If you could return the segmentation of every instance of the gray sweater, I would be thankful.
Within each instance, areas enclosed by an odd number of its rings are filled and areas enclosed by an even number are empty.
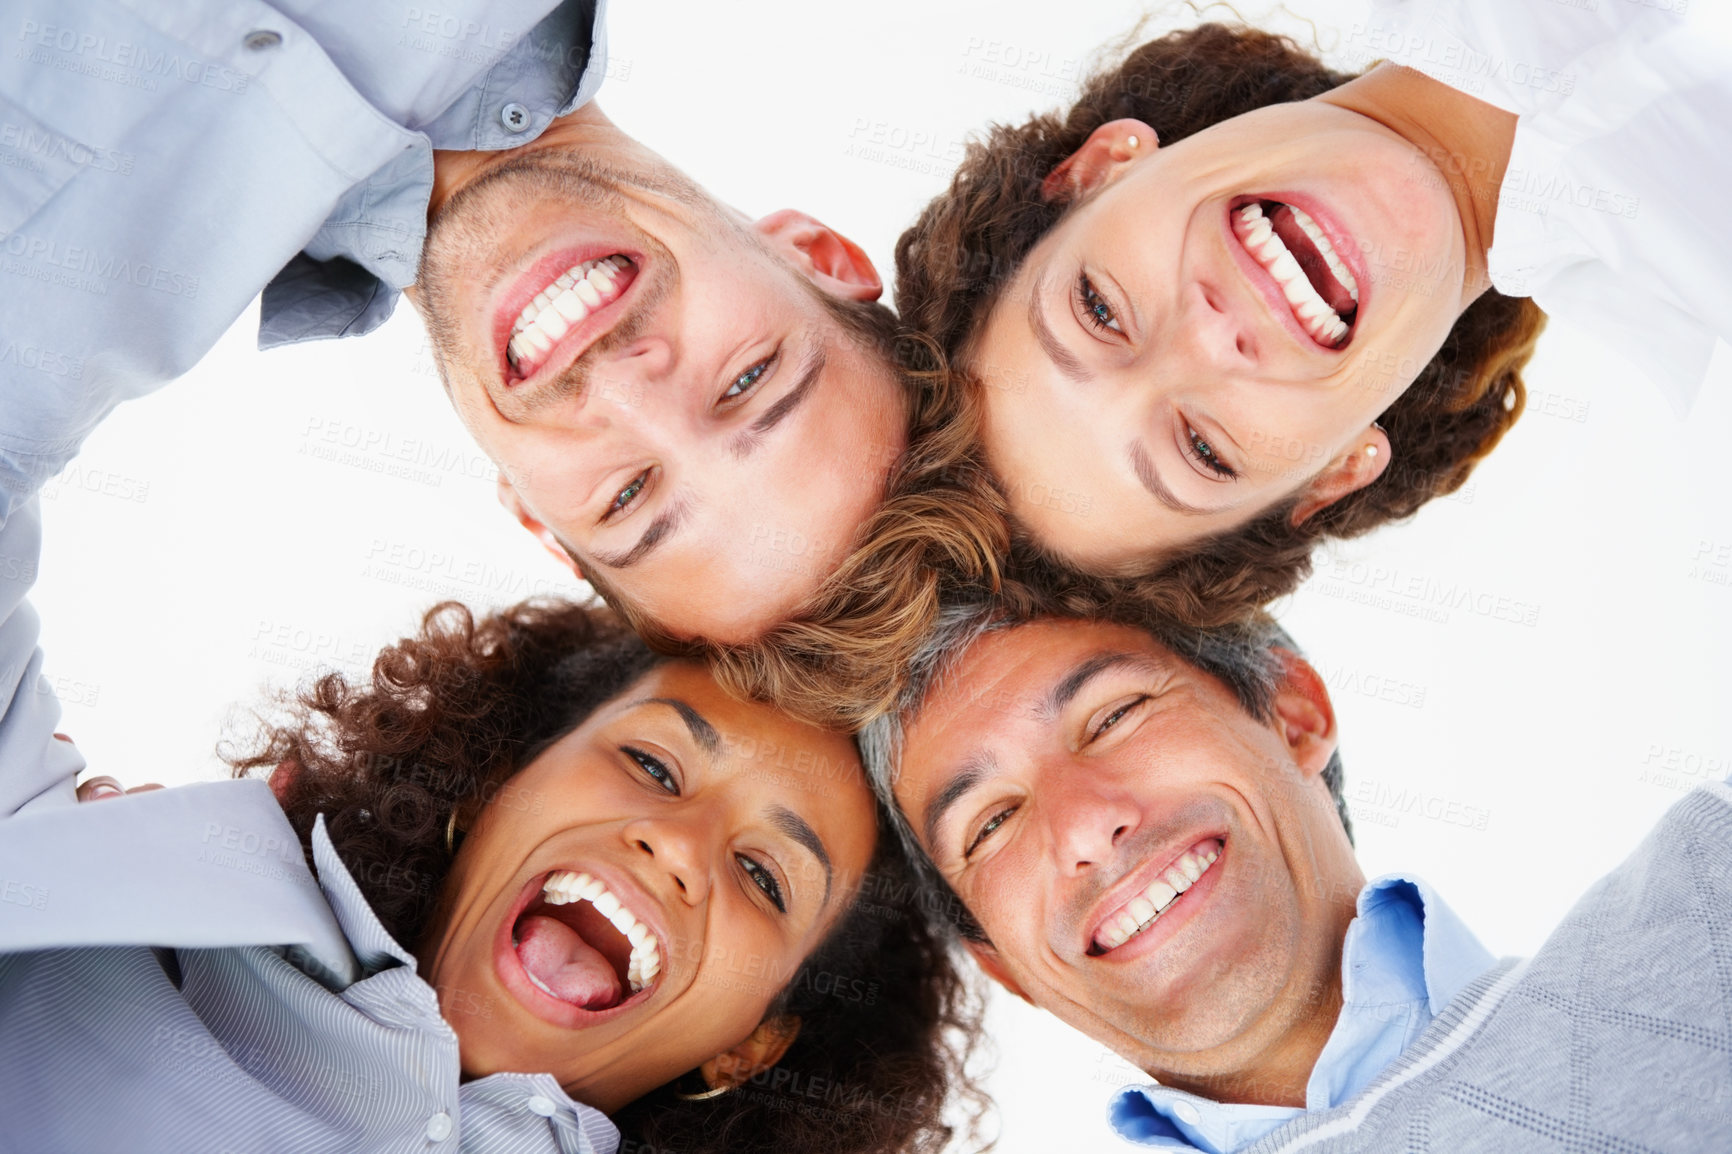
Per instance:
[[[1245,1154],[1384,1152],[1407,1154],[1470,1154],[1500,1152],[1732,1154],[1732,787],[1717,783],[1701,786],[1676,804],[1628,860],[1589,890],[1531,961],[1502,963],[1469,986],[1397,1061],[1356,1098],[1338,1108],[1305,1115],[1248,1148]]]

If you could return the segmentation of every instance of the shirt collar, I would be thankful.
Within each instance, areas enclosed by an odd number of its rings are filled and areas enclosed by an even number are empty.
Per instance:
[[[1307,1111],[1331,1108],[1361,1092],[1472,981],[1496,961],[1430,886],[1419,879],[1393,873],[1376,879],[1362,889],[1343,944],[1342,973],[1343,1009],[1307,1083],[1307,1108],[1221,1103],[1156,1084],[1126,1088],[1109,1105],[1109,1120],[1116,1132],[1130,1142],[1161,1148],[1231,1154]]]
[[[379,981],[403,978],[365,996],[353,991],[345,996],[362,1005],[370,1005],[374,999],[400,1004],[405,1000],[426,1015],[428,1027],[448,1036],[452,1046],[457,1037],[439,1013],[437,995],[416,972],[416,959],[395,940],[376,915],[330,840],[323,815],[316,816],[311,838],[314,862],[322,891],[365,974],[404,969]],[[619,1143],[619,1131],[601,1111],[570,1098],[551,1074],[498,1073],[463,1084],[461,1092],[466,1125],[479,1110],[491,1108],[509,1114],[517,1125],[536,1125],[524,1112],[545,1117],[563,1154],[613,1154]]]

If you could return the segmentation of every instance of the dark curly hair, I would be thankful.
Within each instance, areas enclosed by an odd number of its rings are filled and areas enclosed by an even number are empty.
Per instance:
[[[324,814],[330,840],[386,929],[401,943],[419,943],[427,930],[453,859],[444,832],[453,811],[470,818],[523,766],[665,658],[656,655],[609,611],[566,602],[534,599],[476,619],[463,605],[447,601],[426,612],[418,633],[382,650],[365,684],[327,673],[285,701],[287,716],[267,725],[249,752],[228,755],[236,775],[265,775],[307,849],[316,816]],[[774,999],[766,1016],[799,1015],[801,1034],[777,1067],[724,1096],[699,1102],[681,1100],[665,1086],[626,1106],[614,1120],[641,1147],[687,1154],[728,1151],[823,1152],[938,1151],[954,1134],[940,1115],[953,1092],[979,1110],[986,1102],[962,1069],[980,1030],[980,1002],[921,901],[910,869],[881,811],[878,847],[855,903]]]
[[[981,387],[968,373],[969,345],[996,299],[1038,240],[1059,222],[1069,206],[1042,197],[1042,180],[1104,123],[1133,116],[1153,126],[1164,145],[1260,107],[1316,97],[1353,78],[1328,68],[1287,38],[1249,28],[1210,23],[1168,34],[1134,48],[1120,65],[1094,75],[1069,111],[1037,116],[1020,126],[993,126],[983,141],[971,142],[947,192],[932,201],[896,245],[896,299],[904,322],[930,336],[971,392]],[[1392,448],[1392,463],[1380,478],[1295,525],[1291,500],[1237,529],[1153,558],[1134,575],[1087,573],[1046,551],[1013,519],[1005,572],[1049,593],[1053,612],[1086,615],[1128,598],[1188,624],[1207,627],[1243,619],[1268,601],[1291,592],[1310,572],[1312,547],[1325,537],[1351,537],[1412,514],[1431,498],[1453,492],[1519,417],[1525,397],[1521,374],[1545,319],[1533,302],[1488,291],[1461,314],[1442,347],[1380,419]]]

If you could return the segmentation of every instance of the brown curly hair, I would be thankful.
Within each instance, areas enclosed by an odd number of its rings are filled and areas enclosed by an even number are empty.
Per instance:
[[[980,391],[967,366],[970,343],[1000,293],[1038,240],[1059,222],[1069,206],[1042,196],[1043,179],[1105,122],[1133,116],[1153,126],[1164,145],[1263,106],[1309,99],[1349,81],[1290,40],[1258,30],[1212,23],[1168,34],[1138,46],[1117,66],[1094,75],[1070,110],[1035,117],[1020,126],[996,126],[969,147],[946,193],[932,201],[896,245],[897,301],[905,323],[932,337],[966,385],[952,396]],[[1292,592],[1310,571],[1312,547],[1324,537],[1351,537],[1412,514],[1429,499],[1455,491],[1519,416],[1525,399],[1521,375],[1545,319],[1533,302],[1488,291],[1462,314],[1435,356],[1380,418],[1392,448],[1392,464],[1377,480],[1295,525],[1290,500],[1240,528],[1155,558],[1133,576],[1086,573],[1043,550],[1023,527],[1012,523],[1005,570],[1049,594],[1052,612],[1083,614],[1129,597],[1190,625],[1209,626],[1240,620],[1274,598]]]
[[[307,849],[315,817],[323,813],[332,843],[385,928],[401,943],[419,943],[427,930],[453,858],[444,834],[453,811],[471,816],[537,755],[663,660],[606,610],[555,600],[531,600],[477,619],[463,605],[447,601],[426,612],[418,633],[382,650],[364,684],[327,673],[283,702],[288,716],[265,723],[258,742],[227,756],[236,775],[265,775]],[[798,1015],[802,1031],[779,1065],[724,1096],[700,1102],[683,1101],[665,1086],[628,1105],[614,1119],[626,1136],[648,1148],[694,1154],[712,1151],[816,1152],[937,1151],[954,1135],[941,1113],[953,1094],[971,1105],[976,1123],[986,1100],[963,1071],[980,1030],[978,993],[962,976],[881,810],[878,843],[855,903],[774,999],[766,1016]]]

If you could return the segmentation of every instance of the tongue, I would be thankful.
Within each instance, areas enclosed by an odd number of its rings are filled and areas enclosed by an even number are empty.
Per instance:
[[[528,973],[561,1000],[586,1008],[605,1008],[615,1003],[621,994],[619,980],[611,964],[572,929],[559,920],[544,915],[534,915],[523,920],[518,927],[518,955]]]
[[[1325,259],[1296,219],[1290,206],[1280,203],[1269,215],[1271,226],[1305,273],[1308,279],[1327,305],[1345,320],[1351,320],[1356,306],[1351,293],[1332,274]]]

